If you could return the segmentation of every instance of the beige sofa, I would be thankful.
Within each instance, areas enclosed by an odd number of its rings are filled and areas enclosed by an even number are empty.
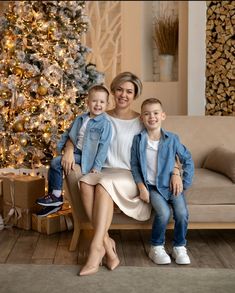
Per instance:
[[[214,228],[235,228],[235,117],[207,116],[168,116],[162,127],[178,134],[183,144],[185,144],[191,152],[195,163],[195,174],[193,184],[186,194],[190,218],[189,228],[193,229]],[[77,171],[72,173],[66,178],[67,192],[67,196],[71,204],[74,220],[74,231],[70,246],[70,250],[75,250],[77,245],[81,229],[90,229],[91,227],[87,220],[78,191],[79,166],[77,166]],[[115,211],[111,229],[151,229],[152,219],[145,222],[137,221],[127,216],[119,211]],[[168,227],[173,228],[172,220]]]

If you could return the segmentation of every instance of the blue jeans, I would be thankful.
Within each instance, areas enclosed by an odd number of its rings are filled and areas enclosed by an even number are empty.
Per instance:
[[[186,204],[185,198],[183,192],[177,196],[171,195],[168,201],[160,194],[158,192],[155,186],[149,186],[150,197],[151,203],[155,212],[155,216],[152,227],[151,244],[154,246],[160,245],[164,245],[165,241],[165,234],[168,222],[170,218],[171,212],[170,206],[172,207],[173,213],[173,218],[175,222],[174,231],[173,246],[186,246],[186,236],[188,225],[188,210]]]
[[[52,193],[53,190],[62,190],[63,186],[63,169],[61,164],[62,156],[58,156],[54,158],[53,158],[50,164],[50,167],[48,173],[48,192],[51,193]],[[75,163],[77,164],[81,164],[81,154],[82,154],[81,150],[77,149],[75,149],[74,154]]]

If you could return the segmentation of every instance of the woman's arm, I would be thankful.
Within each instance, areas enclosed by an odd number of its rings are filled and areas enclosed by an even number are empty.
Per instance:
[[[68,175],[72,169],[73,171],[74,169],[75,164],[74,155],[74,146],[71,140],[69,139],[68,139],[65,145],[64,149],[64,153],[62,157],[61,163],[65,173],[65,175]]]

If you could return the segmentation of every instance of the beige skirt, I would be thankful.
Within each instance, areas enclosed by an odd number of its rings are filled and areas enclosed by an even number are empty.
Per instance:
[[[122,211],[127,215],[137,220],[144,221],[150,219],[151,209],[151,205],[144,202],[139,198],[138,194],[138,190],[137,186],[134,181],[130,170],[109,168],[104,168],[101,173],[90,173],[82,177],[79,181],[85,182],[90,185],[95,185],[99,184],[102,185],[112,198],[113,200],[120,209]]]

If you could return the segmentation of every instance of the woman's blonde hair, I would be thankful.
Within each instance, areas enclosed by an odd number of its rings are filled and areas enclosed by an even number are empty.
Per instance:
[[[135,93],[134,97],[135,99],[139,96],[141,95],[142,91],[142,83],[140,79],[134,74],[130,72],[122,72],[115,77],[111,83],[110,88],[112,93],[114,93],[117,88],[122,84],[125,82],[130,82],[134,85]]]

